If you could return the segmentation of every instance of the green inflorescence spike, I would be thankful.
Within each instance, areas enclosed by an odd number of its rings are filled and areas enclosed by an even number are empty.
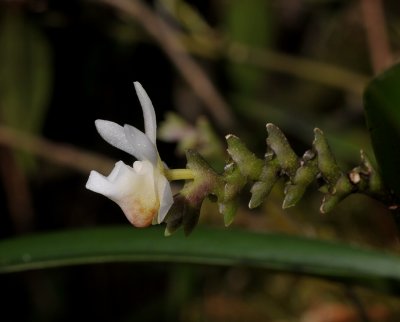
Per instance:
[[[237,165],[243,175],[248,177],[252,180],[258,178],[262,170],[264,164],[263,160],[256,157],[255,154],[248,150],[244,143],[237,137],[231,134],[226,136],[226,140],[228,145],[228,149],[227,150],[232,159]]]
[[[299,161],[297,156],[289,144],[286,137],[279,128],[271,123],[268,123],[266,126],[268,134],[267,140],[267,144],[270,149],[274,152],[278,160],[282,170],[291,178],[294,176],[299,165]]]
[[[275,158],[268,161],[264,166],[259,178],[253,185],[251,188],[251,198],[248,206],[251,209],[255,208],[261,205],[261,204],[271,191],[274,185],[279,178],[280,167],[278,160]]]
[[[361,151],[361,164],[348,172],[342,171],[338,165],[325,137],[322,131],[316,127],[314,131],[315,136],[311,150],[306,151],[302,157],[298,157],[291,147],[286,137],[278,127],[270,123],[266,126],[268,134],[267,142],[267,152],[263,159],[259,158],[245,146],[239,138],[233,135],[226,136],[228,146],[227,151],[230,157],[222,173],[218,175],[196,151],[187,151],[187,167],[193,171],[194,179],[186,181],[184,187],[175,199],[175,203],[165,221],[167,225],[165,234],[170,235],[182,225],[186,234],[190,233],[198,223],[201,205],[204,199],[211,196],[218,202],[219,210],[224,219],[225,226],[229,226],[234,219],[239,205],[239,197],[244,187],[250,185],[251,198],[248,205],[250,209],[260,206],[271,191],[277,181],[281,178],[286,181],[285,194],[282,207],[287,208],[294,206],[300,201],[307,189],[314,181],[318,181],[321,191],[324,195],[320,209],[321,213],[326,213],[332,210],[338,203],[349,195],[356,192],[364,193],[382,201],[389,206],[394,204],[390,193],[385,189],[379,173],[374,169],[365,153]]]
[[[297,170],[292,183],[288,183],[285,189],[285,196],[282,208],[284,209],[295,206],[304,194],[307,188],[315,179],[318,173],[317,160],[313,159],[311,160],[305,160],[301,162],[301,166]]]
[[[327,182],[329,184],[334,184],[339,178],[341,174],[341,170],[337,164],[334,156],[332,153],[323,133],[319,128],[314,129],[315,138],[313,144],[313,146],[317,154],[318,158],[318,168],[323,177]]]

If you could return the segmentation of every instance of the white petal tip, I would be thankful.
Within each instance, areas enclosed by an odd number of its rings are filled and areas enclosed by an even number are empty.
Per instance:
[[[101,127],[108,122],[111,122],[109,121],[104,120],[100,119],[96,119],[98,120],[95,120],[95,125],[97,129],[100,127]]]
[[[87,189],[97,193],[104,193],[108,184],[107,180],[104,176],[99,173],[95,171],[91,171],[88,179],[85,186],[86,188]]]
[[[99,134],[108,141],[107,138],[111,132],[111,136],[112,135],[114,134],[112,130],[112,129],[119,126],[115,123],[111,121],[99,119],[98,119],[96,120],[95,121],[95,126]]]
[[[138,90],[143,89],[142,84],[141,86],[140,82],[136,81],[133,83],[136,90]]]

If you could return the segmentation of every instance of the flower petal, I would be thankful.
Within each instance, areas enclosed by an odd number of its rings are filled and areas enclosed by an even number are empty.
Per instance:
[[[156,116],[153,105],[149,97],[146,92],[142,86],[139,82],[134,82],[135,89],[142,108],[145,126],[145,132],[148,137],[153,144],[156,145],[156,133],[157,127],[156,120]]]
[[[135,150],[127,139],[125,133],[124,128],[116,123],[110,121],[97,119],[95,122],[96,128],[101,137],[107,142],[115,147],[124,151],[132,155],[137,158]]]
[[[166,178],[162,175],[161,174],[158,178],[157,185],[158,196],[160,200],[160,207],[158,213],[157,219],[157,223],[162,223],[166,216],[174,201],[170,184]]]
[[[139,160],[148,160],[155,166],[158,161],[158,154],[157,150],[155,146],[145,134],[136,128],[132,126],[126,124],[124,127],[125,136],[134,152],[135,157]]]

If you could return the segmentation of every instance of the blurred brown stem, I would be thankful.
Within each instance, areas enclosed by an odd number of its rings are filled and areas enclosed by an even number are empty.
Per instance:
[[[344,288],[345,288],[345,292],[350,301],[352,302],[353,306],[357,313],[360,321],[363,322],[371,322],[371,320],[368,315],[368,313],[359,297],[352,287],[353,286],[345,285]]]
[[[227,104],[224,99],[211,82],[201,67],[190,57],[173,29],[158,16],[146,5],[141,1],[137,0],[133,1],[125,0],[100,0],[118,10],[119,10],[133,18],[142,25],[142,26],[159,44],[162,49],[174,64],[183,77],[192,88],[197,95],[203,102],[214,119],[223,130],[231,130],[234,124],[234,119]]]
[[[366,85],[371,78],[366,75],[360,74],[335,65],[306,58],[291,55],[262,48],[255,48],[239,42],[231,42],[227,40],[223,42],[217,37],[211,37],[214,35],[202,35],[203,39],[207,37],[207,46],[200,44],[190,36],[180,35],[183,42],[190,52],[196,55],[210,59],[218,59],[222,57],[233,63],[247,65],[304,79],[350,92],[359,95],[361,95]],[[195,36],[199,38],[200,34]]]
[[[386,27],[384,11],[382,0],[360,0],[361,8],[363,17],[364,27],[365,27],[370,57],[373,69],[375,73],[379,73],[390,65],[393,61],[392,55],[386,30]]]
[[[278,52],[270,49],[253,47],[241,42],[233,41],[226,35],[221,34],[208,25],[206,21],[193,9],[186,8],[186,18],[180,11],[176,12],[174,8],[169,8],[169,13],[176,21],[176,23],[182,25],[184,31],[177,31],[182,42],[189,51],[196,55],[210,59],[219,59],[224,58],[235,64],[244,64],[308,80],[314,81],[318,83],[361,95],[365,86],[369,80],[369,76],[360,74],[342,67],[308,58],[291,55],[282,52]],[[194,15],[197,19],[191,19]]]
[[[18,233],[24,233],[32,230],[33,218],[33,211],[32,200],[26,175],[23,170],[19,165],[12,150],[5,147],[0,147],[0,172],[3,182],[7,199],[7,203],[10,215],[15,228]]]
[[[225,53],[228,59],[235,62],[240,62],[250,64],[274,71],[288,74],[345,90],[361,95],[362,92],[369,79],[368,77],[354,73],[345,69],[309,59],[292,56],[263,49],[254,48],[238,43],[231,43]]]
[[[5,126],[0,125],[0,145],[14,149],[28,152],[55,163],[65,166],[83,173],[88,174],[93,169],[95,169],[102,173],[108,173],[114,164],[114,161],[105,157],[91,153],[85,151],[74,147],[63,144],[54,143],[48,140],[30,135]]]

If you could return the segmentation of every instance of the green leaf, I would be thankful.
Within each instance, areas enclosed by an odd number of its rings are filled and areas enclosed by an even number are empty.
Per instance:
[[[266,0],[232,0],[227,2],[225,13],[225,33],[234,44],[242,44],[258,48],[266,48],[270,43],[273,36],[273,13],[270,6]],[[249,95],[254,94],[255,88],[259,90],[262,78],[265,72],[259,68],[241,64],[228,64],[228,72],[234,85],[236,90]],[[231,54],[246,59],[245,54],[236,46],[230,48]]]
[[[45,113],[49,98],[51,82],[51,67],[50,50],[47,42],[40,31],[31,23],[18,11],[9,10],[2,13],[0,24],[0,84],[1,92],[0,99],[5,121],[12,126],[29,131],[35,131],[40,129]]]
[[[343,244],[284,235],[254,233],[241,231],[209,229],[199,228],[188,238],[179,233],[167,238],[163,236],[162,227],[151,228],[142,230],[129,227],[110,227],[92,229],[63,231],[21,237],[0,241],[0,269],[2,273],[90,263],[151,261],[152,262],[177,262],[218,265],[242,265],[288,272],[301,273],[333,279],[381,282],[380,286],[389,284],[381,284],[382,281],[391,282],[391,287],[400,282],[400,257],[377,251],[362,249]]]
[[[364,105],[368,127],[370,132],[375,155],[381,171],[385,184],[395,192],[396,196],[400,198],[400,150],[399,146],[400,138],[400,64],[397,64],[372,80],[367,87],[364,94]]]
[[[14,8],[1,11],[0,19],[0,117],[1,121],[15,128],[31,133],[36,133],[40,132],[47,109],[51,91],[52,74],[50,49],[47,41],[39,29],[24,16],[23,12]],[[18,154],[23,165],[28,168],[33,165],[33,159],[24,154]]]

